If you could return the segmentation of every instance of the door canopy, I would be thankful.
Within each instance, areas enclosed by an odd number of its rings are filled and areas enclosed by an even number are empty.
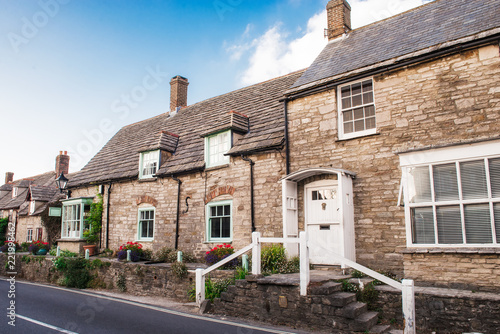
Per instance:
[[[342,169],[323,167],[318,168],[313,168],[303,169],[290,174],[282,178],[280,181],[285,181],[283,180],[298,182],[309,177],[317,175],[331,174],[342,175],[350,176],[351,178],[355,178],[356,174],[350,171]]]

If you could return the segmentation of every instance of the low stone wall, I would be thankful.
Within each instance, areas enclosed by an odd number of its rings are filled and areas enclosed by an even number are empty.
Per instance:
[[[99,258],[103,263],[92,270],[92,274],[96,276],[91,284],[93,288],[119,292],[126,292],[133,295],[142,296],[162,296],[185,302],[189,300],[187,291],[194,287],[195,277],[194,269],[199,266],[195,264],[186,264],[189,270],[187,278],[179,279],[173,274],[169,264],[164,263],[147,265],[142,262],[120,262],[114,259]],[[53,267],[52,257],[30,255],[26,254],[16,254],[16,278],[37,282],[56,284],[61,282],[63,275]],[[233,276],[233,271],[217,270],[209,275],[213,278],[224,278]],[[6,254],[1,253],[0,258],[0,276],[8,276],[5,268]],[[92,262],[97,258],[91,258]]]
[[[496,293],[473,292],[462,290],[438,288],[416,287],[415,295],[417,332],[422,334],[435,332],[440,334],[445,333],[472,333],[497,334],[500,327],[500,294]],[[374,305],[376,309],[381,311],[381,316],[385,319],[397,323],[402,323],[402,315],[401,292],[388,286],[377,286],[376,288],[379,292],[378,298]]]

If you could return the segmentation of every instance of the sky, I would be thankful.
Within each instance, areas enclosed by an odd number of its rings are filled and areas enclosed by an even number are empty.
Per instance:
[[[189,79],[188,105],[309,66],[327,43],[325,37],[327,0],[140,0],[0,0],[0,129],[2,136],[0,143],[0,185],[4,182],[5,172],[14,172],[14,179],[25,178],[54,170],[55,160],[60,151],[67,151],[70,156],[70,172],[80,170],[121,127],[164,113],[169,111],[170,79],[178,74]],[[348,0],[352,9],[351,16],[354,29],[424,4],[429,0]]]

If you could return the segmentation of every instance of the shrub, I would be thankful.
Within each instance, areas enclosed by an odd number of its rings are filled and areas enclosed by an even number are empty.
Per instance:
[[[229,285],[234,284],[234,278],[219,279],[215,279],[213,280],[209,277],[207,277],[205,285],[205,298],[211,300],[209,301],[213,302],[215,298],[220,298],[221,293],[226,291]]]
[[[275,244],[262,248],[261,259],[261,265],[262,273],[265,275],[280,273],[294,273],[300,271],[300,259],[297,257],[295,257],[290,260],[287,259],[285,248],[279,244]]]
[[[174,251],[172,248],[164,247],[154,253],[153,260],[159,262],[168,262],[170,254]]]
[[[177,262],[173,262],[171,266],[172,273],[179,279],[181,279],[187,277],[188,273],[186,265],[184,263],[175,261]]]
[[[230,244],[224,244],[216,246],[209,251],[207,251],[205,255],[205,259],[206,263],[210,266],[224,259],[234,253],[234,249]],[[238,264],[238,259],[234,259],[229,262],[222,267],[224,268],[235,268]]]
[[[26,242],[22,242],[24,243],[21,243],[21,251],[24,252],[28,252],[28,248],[31,243]]]
[[[65,276],[65,285],[68,287],[75,287],[81,289],[85,289],[92,278],[89,272],[88,267],[88,261],[83,258],[62,258],[65,263],[62,270]]]

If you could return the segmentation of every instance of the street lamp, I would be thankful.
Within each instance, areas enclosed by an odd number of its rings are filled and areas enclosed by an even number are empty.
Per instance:
[[[63,172],[61,172],[60,176],[55,180],[56,184],[59,189],[61,193],[63,193],[67,191],[67,184],[69,180],[64,176]]]

